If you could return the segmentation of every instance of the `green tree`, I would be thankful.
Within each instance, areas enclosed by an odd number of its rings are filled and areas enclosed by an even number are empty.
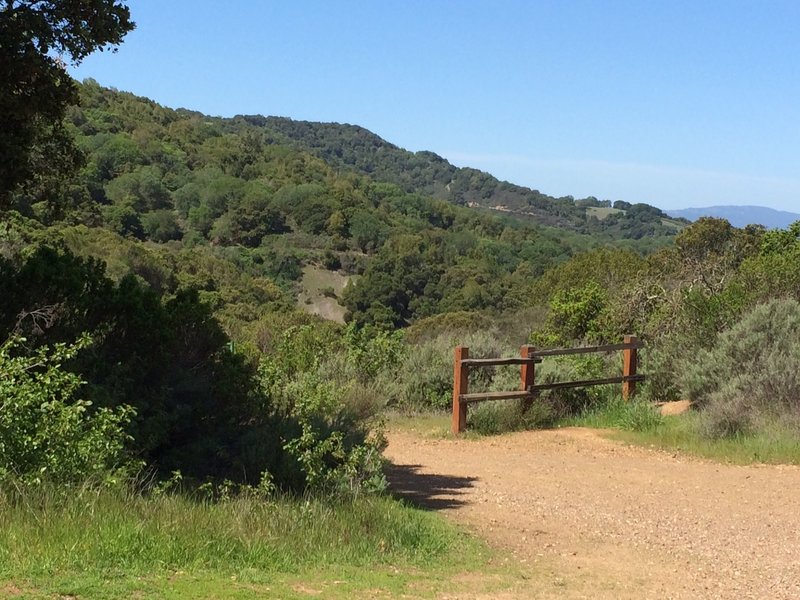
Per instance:
[[[142,226],[148,238],[157,242],[163,242],[180,239],[182,237],[182,233],[174,212],[170,210],[157,210],[144,214],[141,218]]]
[[[79,154],[62,123],[68,106],[78,102],[77,87],[65,70],[60,55],[77,64],[94,51],[119,44],[126,33],[134,27],[128,8],[115,0],[6,0],[0,9],[0,208],[9,207],[13,192],[22,184],[29,183],[46,172],[71,172],[79,163]]]

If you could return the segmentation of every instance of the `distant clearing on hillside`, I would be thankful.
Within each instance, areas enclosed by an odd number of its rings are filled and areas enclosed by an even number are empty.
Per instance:
[[[609,215],[619,213],[623,213],[624,211],[619,209],[608,207],[587,207],[587,215],[596,217],[598,220],[602,220],[606,219]]]
[[[301,282],[301,290],[298,295],[298,305],[305,311],[339,323],[344,323],[346,309],[338,303],[338,298],[350,280],[350,276],[314,266],[306,266],[303,270],[303,276]],[[330,295],[331,291],[335,294],[335,298]]]
[[[662,218],[661,222],[664,226],[673,228],[677,230],[681,229],[686,226],[685,223],[681,223],[681,222],[670,219]]]

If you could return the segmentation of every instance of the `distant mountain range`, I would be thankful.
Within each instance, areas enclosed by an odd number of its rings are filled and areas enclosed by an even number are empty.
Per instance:
[[[800,214],[775,210],[770,208],[758,206],[713,206],[702,208],[691,208],[676,210],[664,210],[668,215],[678,218],[683,218],[693,221],[701,217],[714,217],[727,219],[734,227],[743,227],[749,224],[759,224],[769,228],[785,228],[794,222],[800,220]]]

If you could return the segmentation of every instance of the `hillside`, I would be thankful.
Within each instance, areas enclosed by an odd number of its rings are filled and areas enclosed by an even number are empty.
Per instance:
[[[133,94],[107,89],[89,80],[80,86],[81,104],[68,112],[68,129],[86,155],[86,164],[76,178],[47,190],[57,198],[38,196],[35,191],[16,195],[16,210],[61,233],[75,252],[104,259],[119,278],[131,271],[154,287],[169,293],[186,286],[196,287],[232,333],[277,308],[296,305],[315,312],[324,304],[326,313],[363,323],[402,327],[422,317],[455,310],[510,310],[525,303],[525,292],[544,271],[581,250],[614,243],[644,252],[670,243],[677,229],[658,209],[642,204],[611,209],[597,200],[557,199],[499,181],[475,170],[458,169],[431,153],[409,153],[356,126],[308,123],[270,117],[215,118],[184,109],[174,110]],[[359,274],[358,282],[343,291],[307,294],[309,283],[300,280],[309,267],[330,271],[343,281]]]
[[[471,168],[458,168],[437,154],[428,151],[410,152],[386,141],[362,127],[344,124],[308,122],[276,117],[242,116],[236,118],[270,131],[296,148],[310,153],[338,169],[346,169],[378,180],[394,183],[407,192],[419,193],[460,205],[488,208],[530,219],[540,224],[587,233],[606,233],[616,238],[633,238],[670,235],[672,231],[660,221],[668,216],[655,207],[637,203],[632,213],[623,212],[607,219],[597,219],[590,209],[610,207],[612,203],[591,197],[577,200],[570,196],[556,198],[528,188],[499,180],[487,173]]]
[[[766,207],[758,206],[710,206],[712,207],[679,209],[666,211],[670,216],[687,219],[690,221],[694,221],[701,217],[714,217],[727,219],[734,227],[744,227],[750,224],[759,224],[770,229],[781,228],[786,228],[794,222],[800,220],[800,214],[786,211],[780,211]]]

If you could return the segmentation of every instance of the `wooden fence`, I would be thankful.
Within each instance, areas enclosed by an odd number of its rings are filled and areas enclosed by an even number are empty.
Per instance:
[[[469,348],[462,346],[455,347],[453,398],[452,421],[452,431],[456,434],[463,432],[466,428],[467,408],[470,403],[492,400],[509,399],[534,399],[540,390],[558,389],[622,383],[622,396],[626,401],[635,394],[636,383],[645,379],[643,375],[637,374],[637,350],[644,345],[633,335],[626,335],[622,344],[615,344],[572,348],[537,350],[528,344],[520,348],[520,358],[469,358]],[[616,351],[623,352],[623,376],[599,379],[535,384],[535,365],[542,362],[545,357]],[[508,365],[520,365],[521,389],[513,391],[469,393],[469,373],[472,368]]]

